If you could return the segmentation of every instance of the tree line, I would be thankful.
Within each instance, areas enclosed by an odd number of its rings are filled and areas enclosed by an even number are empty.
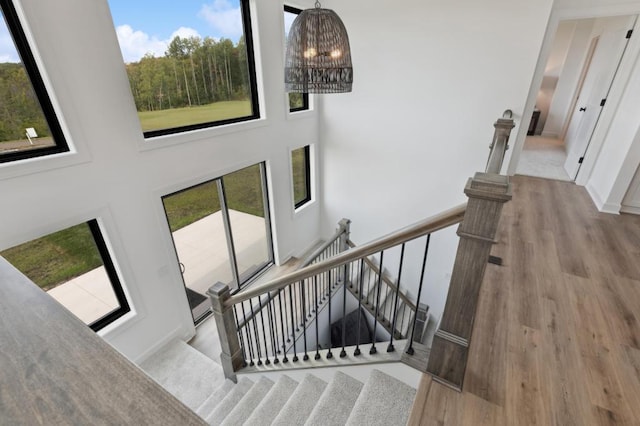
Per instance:
[[[138,111],[151,111],[208,104],[220,101],[248,99],[250,94],[246,47],[244,36],[235,45],[231,40],[223,38],[217,41],[210,37],[183,37],[176,36],[170,43],[163,57],[155,57],[150,54],[145,55],[140,61],[127,64],[126,68],[135,102]]]
[[[49,129],[37,98],[23,64],[19,63],[0,63],[0,141],[8,141],[25,139],[26,128],[34,128],[39,136],[49,136]]]

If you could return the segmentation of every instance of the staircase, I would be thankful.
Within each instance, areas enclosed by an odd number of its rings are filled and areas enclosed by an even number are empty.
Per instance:
[[[143,363],[141,367],[162,386],[195,412],[210,425],[398,425],[403,425],[407,422],[416,392],[414,388],[376,369],[372,369],[365,383],[337,370],[328,382],[312,374],[305,374],[299,382],[286,375],[282,375],[275,379],[254,375],[240,376],[237,384],[224,378],[220,366],[182,341],[174,341],[157,352],[154,356]]]

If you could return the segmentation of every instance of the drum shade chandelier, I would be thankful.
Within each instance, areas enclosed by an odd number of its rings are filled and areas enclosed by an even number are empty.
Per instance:
[[[343,93],[352,91],[353,73],[349,41],[345,26],[342,21],[333,10],[321,8],[320,2],[316,0],[315,7],[301,12],[293,22],[288,34],[285,64],[285,88],[286,92],[309,93]]]

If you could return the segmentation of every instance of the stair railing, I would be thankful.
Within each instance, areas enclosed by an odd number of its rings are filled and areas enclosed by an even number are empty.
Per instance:
[[[359,276],[357,302],[360,309],[363,304],[363,274],[370,256],[379,259],[378,270],[384,270],[386,251],[396,248],[401,251],[394,291],[388,295],[392,312],[390,320],[392,330],[397,329],[399,319],[403,321],[398,310],[401,286],[411,280],[418,280],[416,287],[423,287],[424,271],[429,248],[430,234],[458,223],[463,219],[467,206],[463,204],[366,244],[352,248],[260,285],[248,288],[232,295],[227,285],[220,283],[213,286],[209,291],[222,348],[221,361],[226,377],[233,379],[236,371],[246,366],[298,362],[300,354],[303,361],[310,360],[310,352],[316,361],[321,360],[320,320],[330,327],[338,318],[342,317],[341,340],[340,345],[327,345],[326,360],[334,357],[332,349],[340,348],[339,357],[345,357],[347,347],[354,346],[352,355],[357,356],[361,353],[361,333],[357,333],[355,345],[347,345],[345,324],[347,299],[346,289],[352,276]],[[425,238],[422,268],[409,278],[403,260],[407,242],[418,239]],[[370,319],[373,323],[369,354],[376,354],[378,350],[379,320],[384,274],[377,274],[374,315]],[[387,353],[395,351],[394,343],[398,336],[391,332],[386,349]],[[343,245],[348,243],[348,231],[339,236]],[[417,317],[413,315],[410,331],[414,330]],[[308,324],[311,319],[309,310],[317,315],[312,317],[315,324]],[[361,327],[362,315],[358,315],[358,331]],[[247,321],[243,321],[242,309],[246,314]],[[342,292],[342,299],[333,297]],[[320,314],[323,310],[327,313],[322,319]]]
[[[298,353],[303,354],[303,361],[310,360],[309,353],[315,351],[315,360],[320,360],[319,313],[327,308],[329,329],[332,324],[333,313],[340,313],[340,303],[332,308],[332,299],[342,287],[342,337],[340,357],[346,356],[345,325],[348,282],[356,270],[359,275],[358,306],[362,308],[363,294],[363,275],[368,257],[379,259],[378,266],[380,272],[385,270],[384,255],[387,250],[398,247],[401,252],[393,301],[392,330],[396,330],[400,289],[407,271],[403,271],[406,243],[424,236],[426,241],[418,288],[418,303],[421,295],[430,241],[432,233],[458,223],[459,242],[444,310],[429,353],[426,371],[433,375],[436,381],[461,391],[467,363],[469,348],[481,285],[494,242],[503,204],[511,199],[511,188],[508,177],[499,174],[508,144],[509,133],[513,126],[513,120],[503,117],[494,124],[496,130],[486,170],[469,179],[464,191],[469,199],[467,203],[441,213],[366,244],[346,250],[349,233],[348,227],[340,236],[341,252],[335,255],[263,284],[243,290],[232,296],[226,284],[218,283],[208,290],[221,343],[221,361],[226,377],[235,380],[235,372],[248,365],[275,363],[289,363],[288,354],[292,355],[292,362],[298,362]],[[373,339],[369,352],[372,356],[377,352],[376,339],[382,283],[385,273],[379,273],[375,294],[376,300],[373,321]],[[411,334],[406,351],[407,356],[413,357],[413,336],[416,326],[416,315],[414,315]],[[353,356],[360,355],[360,315],[358,315],[357,339]],[[393,353],[395,333],[391,333],[386,351]],[[239,310],[246,319],[247,303],[251,317],[251,321],[239,322]],[[310,317],[315,318],[315,330],[307,324]],[[325,358],[333,358],[330,346]],[[295,344],[302,337],[302,346]],[[240,329],[237,324],[247,324]]]

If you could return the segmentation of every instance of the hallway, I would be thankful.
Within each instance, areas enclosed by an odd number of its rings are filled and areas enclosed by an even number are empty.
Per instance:
[[[410,425],[599,425],[640,423],[640,300],[640,216],[602,214],[596,210],[584,188],[564,182],[517,176],[512,179],[514,199],[505,206],[494,254],[503,258],[504,266],[488,265],[480,298],[463,393],[456,393],[424,376]]]
[[[540,136],[527,136],[523,149],[521,153],[516,173],[522,175],[568,181],[572,180],[564,169],[564,163],[567,157],[564,144],[562,140]]]

